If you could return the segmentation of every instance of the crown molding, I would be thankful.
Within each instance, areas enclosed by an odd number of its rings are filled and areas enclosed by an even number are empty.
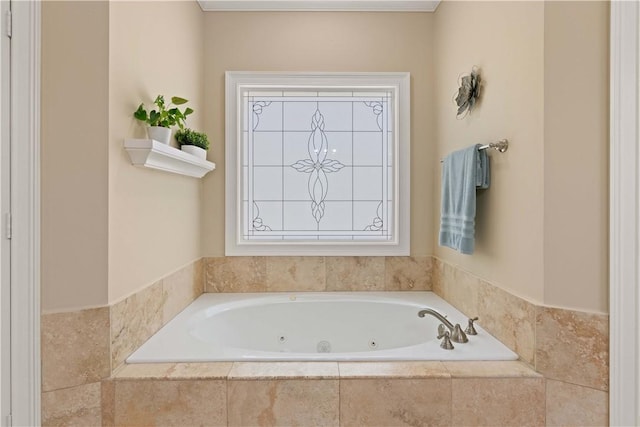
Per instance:
[[[203,11],[327,11],[353,11],[376,12],[434,12],[441,0],[197,0]]]

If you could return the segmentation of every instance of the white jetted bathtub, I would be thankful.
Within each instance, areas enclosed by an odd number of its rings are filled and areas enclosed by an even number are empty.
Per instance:
[[[465,329],[467,325],[467,318],[452,306],[431,292],[289,293],[203,294],[153,336],[127,359],[127,363],[230,361],[353,361],[396,360],[515,360],[518,356],[476,324],[478,335],[468,337],[468,343],[454,343],[454,350],[443,350],[437,337],[439,321],[431,316],[419,317],[418,312],[425,308],[431,308],[446,316],[453,324],[458,323]]]

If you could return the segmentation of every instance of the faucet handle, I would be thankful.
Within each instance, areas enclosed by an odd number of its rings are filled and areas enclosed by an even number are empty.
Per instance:
[[[439,339],[443,338],[442,343],[441,341],[440,347],[447,350],[451,350],[455,348],[454,347],[450,339],[450,335],[449,331],[443,331],[445,332],[439,334],[437,338],[438,339]]]
[[[467,328],[465,329],[465,333],[469,335],[476,335],[478,334],[475,328],[473,323],[478,320],[478,317],[473,317],[475,318],[469,318]]]
[[[458,343],[467,343],[468,339],[466,335],[462,330],[461,326],[458,324],[456,324],[451,335],[451,340]]]
[[[444,324],[440,324],[438,327],[438,339],[445,335],[444,334],[446,330],[446,328]]]

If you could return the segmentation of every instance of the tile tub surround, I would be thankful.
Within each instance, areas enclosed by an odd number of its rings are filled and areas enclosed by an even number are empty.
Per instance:
[[[109,377],[111,373],[110,364],[109,311],[108,307],[101,307],[73,312],[46,314],[41,315],[41,349],[42,371],[42,391],[45,392],[93,383]]]
[[[211,276],[211,257],[192,264],[192,273],[179,271],[113,306],[66,313],[42,314],[43,387],[43,421],[48,425],[93,425],[100,417],[104,425],[119,425],[124,417],[140,423],[171,424],[177,420],[168,410],[151,420],[137,413],[149,411],[148,402],[135,406],[118,406],[117,402],[136,392],[145,391],[164,408],[178,391],[198,401],[189,390],[193,382],[203,380],[207,383],[194,389],[209,393],[228,403],[229,383],[234,381],[234,396],[241,396],[239,408],[246,404],[250,386],[260,384],[262,411],[244,416],[231,414],[226,403],[224,417],[220,411],[204,414],[226,425],[230,421],[257,424],[261,415],[264,422],[278,418],[288,403],[276,400],[271,406],[271,396],[300,396],[304,404],[304,389],[296,381],[316,381],[328,390],[338,383],[338,421],[345,425],[364,424],[369,418],[357,408],[376,408],[376,417],[389,425],[431,421],[417,403],[398,407],[391,398],[385,408],[380,396],[393,394],[402,387],[415,388],[443,380],[449,381],[454,403],[460,398],[472,399],[464,411],[472,411],[474,390],[457,381],[480,378],[476,388],[495,385],[496,393],[481,399],[507,398],[511,386],[522,388],[522,394],[514,393],[519,398],[533,401],[538,407],[541,383],[547,425],[605,425],[607,418],[607,376],[608,316],[535,306],[436,258],[386,257],[383,264],[384,290],[420,290],[431,287],[433,274],[433,291],[469,315],[481,315],[480,324],[519,354],[524,362],[452,362],[328,363],[338,369],[329,373],[312,362],[264,365],[231,363],[209,364],[114,365],[144,336],[135,334],[132,325],[137,324],[148,334],[171,318],[173,313],[197,297]],[[327,270],[333,268],[331,257],[249,257],[258,285],[270,291],[296,290],[327,290]],[[357,260],[339,260],[335,276],[358,277],[372,265],[368,257]],[[246,279],[242,261],[235,261],[240,267],[240,273],[225,262],[221,272],[239,277],[238,283],[257,284]],[[311,417],[316,420],[325,416],[328,424],[334,424],[335,414],[333,403]],[[366,402],[348,401],[350,393],[364,388],[373,392]],[[125,327],[126,332],[113,341],[114,320]],[[578,352],[564,358],[556,345],[568,346]],[[491,414],[477,415],[487,423],[502,423]],[[450,426],[465,420],[444,413],[443,417],[450,416]],[[512,319],[506,326],[498,322],[502,314]],[[574,359],[581,369],[563,369]],[[509,404],[504,411],[519,411],[517,403]],[[539,411],[528,412],[530,419],[540,420]],[[150,382],[139,387],[133,384],[118,386],[123,382]],[[504,310],[493,318],[483,311]],[[193,408],[192,403],[180,401],[180,406]],[[380,259],[373,261],[380,275]],[[509,326],[519,322],[518,330]],[[177,382],[166,387],[162,382]],[[351,274],[345,264],[356,270]],[[116,421],[117,407],[121,413]]]
[[[105,385],[115,369],[122,364],[127,356],[174,316],[202,293],[203,285],[203,264],[200,258],[120,302],[110,306],[60,313],[43,313],[41,317],[42,411],[43,423],[55,425],[96,425],[94,421],[100,417],[100,382],[103,382],[102,398],[104,407]]]
[[[546,382],[546,410],[547,414],[546,423],[549,426],[565,426],[569,425],[590,426],[604,426],[608,424],[608,393],[606,392],[563,382],[547,379]]]
[[[469,316],[478,316],[480,325],[519,355],[523,361],[533,367],[547,379],[547,403],[548,419],[560,424],[589,424],[588,420],[599,420],[593,425],[604,424],[600,421],[608,419],[608,404],[609,316],[605,314],[591,313],[559,308],[554,308],[537,305],[509,293],[461,269],[434,257],[433,266],[433,291],[454,306]],[[575,390],[563,399],[565,405],[559,406],[549,402],[550,397],[561,390]],[[581,394],[591,403],[587,406],[583,406]],[[587,415],[583,418],[578,417],[579,412]]]
[[[193,364],[147,364],[125,365],[113,377],[114,396],[113,413],[103,415],[103,419],[114,419],[116,425],[170,425],[190,423],[206,425],[251,426],[281,425],[366,426],[465,425],[473,424],[480,425],[484,419],[488,425],[514,425],[513,420],[523,421],[523,425],[544,425],[544,378],[521,362],[216,362]],[[472,391],[494,385],[497,390],[481,395],[486,408],[472,406],[480,400],[468,397]],[[455,419],[456,404],[464,400],[468,408],[458,423]],[[504,417],[494,414],[500,405],[508,408]],[[473,385],[465,388],[464,381],[472,381]],[[186,418],[177,418],[182,413]],[[172,416],[168,408],[175,411]]]
[[[153,380],[115,381],[114,413],[113,418],[115,426],[210,426],[226,425],[226,384],[225,380],[207,379],[196,380]]]
[[[42,426],[67,426],[71,425],[84,426],[98,426],[102,424],[102,415],[101,382],[96,382],[79,386],[52,391],[42,393]]]
[[[203,290],[203,264],[201,259],[184,267],[110,307],[111,315],[111,366],[113,371],[120,366],[130,354],[201,294]]]
[[[354,257],[350,256],[340,257],[224,257],[204,258],[205,270],[205,292],[257,292],[290,291],[294,292],[317,291],[412,291],[431,290],[432,257]]]
[[[520,356],[523,361],[533,365],[535,356],[535,345],[536,306],[529,302],[513,295],[467,272],[434,257],[433,279],[433,291],[451,304],[470,317],[479,317],[479,324]]]
[[[536,369],[549,378],[604,391],[608,390],[609,383],[608,372],[609,349],[608,334],[608,316],[546,307],[537,307],[536,337]]]

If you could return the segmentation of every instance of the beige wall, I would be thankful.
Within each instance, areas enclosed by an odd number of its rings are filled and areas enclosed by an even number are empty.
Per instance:
[[[407,71],[411,73],[411,152],[412,156],[411,171],[411,254],[416,255],[431,255],[433,236],[433,164],[430,160],[434,155],[432,136],[434,120],[431,108],[433,73],[431,45],[433,15],[421,13],[259,13],[207,12],[205,19],[205,110],[207,119],[206,128],[213,140],[212,155],[218,167],[216,173],[206,177],[204,185],[203,246],[204,256],[224,256],[224,71]]]
[[[113,303],[201,256],[219,256],[224,254],[224,70],[289,71],[409,71],[412,76],[412,224],[411,254],[420,256],[434,254],[518,295],[539,303],[606,312],[607,296],[607,81],[608,7],[605,3],[479,2],[444,1],[435,14],[375,13],[203,13],[195,2],[154,2],[153,9],[143,2],[44,2],[42,21],[42,308],[47,312]],[[207,131],[214,143],[209,156],[219,167],[202,181],[131,166],[121,143],[125,137],[144,137],[144,130],[130,115],[141,100],[149,101],[159,93],[188,97],[196,111],[188,125]],[[471,258],[437,246],[440,158],[450,151],[478,142],[491,141],[505,137],[513,144],[507,154],[492,153],[492,188],[479,195],[476,252]],[[456,120],[452,98],[456,92],[458,77],[477,64],[485,79],[480,107],[465,120]]]
[[[42,17],[42,309],[47,312],[104,305],[122,298],[201,257],[200,244],[200,224],[202,185],[200,180],[131,166],[122,144],[126,137],[145,137],[145,130],[131,116],[140,101],[150,101],[158,94],[186,96],[197,113],[189,118],[188,126],[203,129],[203,14],[196,1],[153,2],[153,8],[144,2],[43,2]]]
[[[436,97],[436,138],[439,156],[473,143],[508,138],[512,144],[507,154],[492,153],[492,183],[489,191],[479,192],[476,230],[477,244],[474,256],[465,256],[435,245],[435,254],[515,294],[542,304],[603,312],[607,312],[608,119],[608,5],[603,2],[461,2],[444,1],[435,13]],[[457,76],[468,72],[473,64],[481,67],[485,83],[481,106],[471,115],[463,120],[456,120],[452,96],[456,90]],[[439,226],[437,217],[435,228],[436,240]]]
[[[545,78],[544,222],[545,226],[544,261],[545,268],[544,287],[544,303],[550,305],[608,312],[608,176],[609,52],[608,48],[609,20],[609,8],[607,2],[550,2],[545,5]]]
[[[435,13],[436,96],[435,101],[437,158],[431,161],[436,163],[449,152],[473,144],[508,138],[511,144],[509,151],[503,154],[491,153],[492,179],[490,190],[478,192],[476,223],[476,251],[471,257],[438,246],[439,214],[435,216],[434,229],[436,255],[520,296],[539,302],[543,300],[543,131],[544,107],[543,54],[544,2],[463,2],[443,1]],[[468,74],[474,65],[480,67],[484,82],[481,102],[476,110],[463,120],[456,119],[456,106],[452,100],[457,92],[459,75]],[[435,192],[435,210],[440,213],[440,190]],[[439,189],[441,168],[438,163],[436,182]]]
[[[175,95],[189,99],[189,104],[196,112],[188,120],[188,126],[201,130],[204,122],[203,100],[205,93],[203,89],[203,14],[196,1],[171,1],[150,3],[140,2],[114,2],[110,4],[109,89],[109,301],[113,302],[126,296],[200,257],[200,222],[202,191],[201,180],[148,169],[132,167],[122,144],[126,137],[145,137],[145,130],[131,115],[141,101],[150,102],[160,93],[168,98]]]
[[[41,306],[43,311],[55,311],[107,304],[108,173],[107,154],[108,110],[108,4],[103,2],[42,2],[41,136]]]

